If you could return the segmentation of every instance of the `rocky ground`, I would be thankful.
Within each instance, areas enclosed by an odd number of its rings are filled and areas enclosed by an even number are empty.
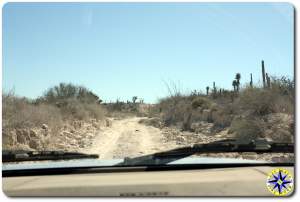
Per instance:
[[[190,146],[199,143],[199,144],[212,142],[231,138],[235,138],[234,134],[228,132],[230,128],[227,128],[217,133],[213,133],[212,131],[213,124],[205,122],[192,123],[192,128],[194,132],[183,131],[175,127],[165,127],[159,118],[147,118],[142,120],[141,118],[140,123],[159,128],[162,132],[163,137],[161,141],[177,145],[177,147]],[[286,114],[282,114],[278,113],[271,116],[270,115],[266,117],[267,124],[266,129],[265,138],[272,141],[285,142],[289,142],[293,141],[293,137],[285,131],[289,131],[290,126],[293,122],[293,118]],[[238,153],[209,153],[197,154],[197,156],[212,157],[238,158],[254,160],[259,160],[271,162],[289,162],[294,161],[294,154],[286,153],[267,153],[259,154],[252,152],[242,153]]]
[[[95,137],[99,134],[99,129],[108,127],[111,125],[111,121],[107,119],[103,121],[98,121],[94,119],[89,120],[91,121],[78,121],[66,122],[63,127],[56,130],[50,129],[46,124],[42,124],[41,127],[32,128],[16,129],[10,131],[9,134],[3,134],[4,145],[4,149],[21,150],[55,150],[74,151],[78,151],[83,148],[90,147]]]

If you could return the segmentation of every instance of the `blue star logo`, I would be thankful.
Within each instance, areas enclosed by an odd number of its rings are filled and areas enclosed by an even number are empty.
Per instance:
[[[292,181],[286,179],[288,175],[284,175],[280,169],[276,176],[273,173],[273,179],[269,180],[268,179],[268,183],[272,184],[274,185],[272,189],[274,190],[277,189],[280,195],[282,193],[283,189],[289,189],[287,188],[288,184],[292,183]]]

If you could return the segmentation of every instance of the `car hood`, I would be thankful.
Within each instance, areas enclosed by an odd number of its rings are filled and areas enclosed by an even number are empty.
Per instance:
[[[15,170],[40,169],[44,169],[67,168],[77,168],[106,167],[117,166],[124,162],[124,159],[112,159],[108,160],[98,159],[79,159],[77,160],[71,160],[49,161],[22,162],[16,163],[8,163],[2,164],[2,171]],[[242,159],[226,158],[199,157],[188,157],[180,159],[168,163],[165,165],[176,165],[199,164],[251,164],[266,163],[265,161],[249,160]]]

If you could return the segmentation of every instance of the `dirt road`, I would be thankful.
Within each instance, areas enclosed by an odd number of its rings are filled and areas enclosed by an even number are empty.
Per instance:
[[[109,159],[116,158],[133,157],[153,153],[170,149],[175,148],[176,144],[169,142],[164,142],[162,132],[160,129],[142,124],[139,123],[140,117],[135,117],[131,118],[127,118],[119,120],[112,119],[112,126],[106,128],[100,131],[93,143],[91,147],[87,149],[83,152],[100,154],[99,155],[101,159]]]
[[[168,150],[188,145],[192,143],[206,143],[220,140],[216,137],[208,136],[202,134],[190,133],[173,133],[167,130],[168,128],[161,129],[140,123],[138,122],[142,119],[148,119],[145,117],[130,117],[132,118],[115,119],[111,119],[112,125],[108,127],[101,128],[96,135],[91,146],[86,147],[80,152],[99,154],[100,159],[114,159],[128,157],[134,157]],[[294,158],[289,155],[283,155],[279,153],[273,155],[267,153],[263,155],[251,154],[249,152],[244,154],[236,153],[201,154],[200,156],[206,156],[217,157],[254,159],[267,161],[280,162],[285,160],[281,158],[289,160]],[[279,161],[278,158],[282,159]]]

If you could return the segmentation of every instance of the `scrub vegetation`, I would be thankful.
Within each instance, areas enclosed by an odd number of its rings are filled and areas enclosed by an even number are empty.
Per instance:
[[[187,131],[196,131],[201,132],[201,128],[207,131],[207,125],[210,125],[209,134],[214,135],[221,131],[226,130],[227,134],[239,139],[243,140],[259,138],[269,138],[276,141],[293,141],[294,131],[295,89],[295,85],[294,81],[286,77],[272,77],[265,73],[264,64],[262,61],[262,75],[264,76],[262,85],[254,85],[252,79],[252,74],[250,74],[250,81],[241,87],[242,76],[237,72],[232,83],[233,89],[227,90],[216,87],[214,81],[212,87],[206,87],[206,95],[200,92],[194,91],[188,94],[184,94],[178,91],[176,86],[168,86],[170,94],[168,97],[162,98],[156,106],[155,110],[162,119],[166,126],[176,126]]]
[[[46,90],[44,94],[36,99],[31,99],[17,96],[12,92],[6,92],[2,94],[2,124],[3,149],[7,149],[87,151],[93,153],[93,148],[103,152],[98,145],[105,145],[105,141],[110,142],[114,140],[123,142],[115,142],[107,155],[122,157],[130,147],[133,156],[144,151],[155,152],[157,148],[162,151],[170,148],[197,143],[206,143],[218,140],[232,138],[244,141],[260,138],[265,138],[280,142],[294,142],[295,86],[294,80],[286,77],[273,77],[266,73],[262,61],[262,71],[263,79],[261,84],[254,84],[251,72],[248,80],[239,73],[233,74],[232,89],[223,89],[214,82],[203,89],[204,93],[199,90],[195,90],[190,93],[181,93],[176,85],[167,85],[169,96],[160,99],[156,104],[146,104],[143,99],[135,96],[125,102],[118,100],[108,103],[103,103],[100,97],[85,87],[72,84],[62,83]],[[113,146],[117,145],[115,151]]]

